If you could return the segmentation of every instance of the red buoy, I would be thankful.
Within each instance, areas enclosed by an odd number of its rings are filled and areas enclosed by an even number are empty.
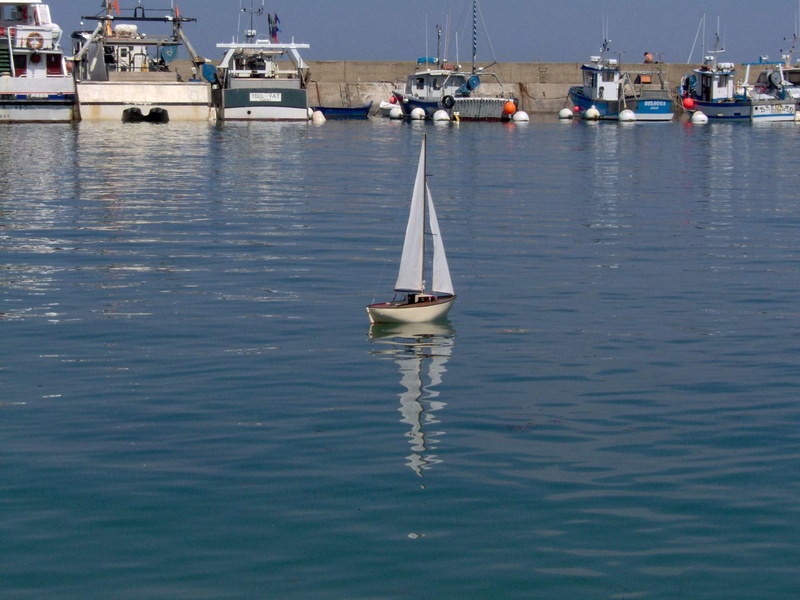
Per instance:
[[[683,99],[683,105],[685,109],[689,110],[693,109],[695,104],[694,100],[691,97],[687,97]]]

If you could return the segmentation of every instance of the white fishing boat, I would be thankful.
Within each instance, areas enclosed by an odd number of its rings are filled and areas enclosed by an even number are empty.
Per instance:
[[[72,120],[75,101],[75,84],[70,70],[71,64],[66,61],[60,43],[63,32],[58,25],[52,22],[49,6],[38,0],[0,0],[0,123],[25,122],[68,122]]]
[[[423,137],[422,145],[412,197],[398,277],[394,286],[395,296],[392,301],[368,305],[366,309],[371,323],[426,323],[444,319],[455,301],[455,295],[432,197],[427,183],[426,162],[426,137]],[[426,253],[426,220],[431,241],[432,253]],[[428,269],[431,274],[431,290],[426,289],[425,273]],[[430,269],[426,264],[426,257],[431,254]]]
[[[261,38],[256,33],[254,17],[264,15],[264,0],[257,10],[251,0],[249,28],[245,30],[244,41],[235,40],[230,43],[219,43],[216,47],[226,51],[214,75],[216,81],[206,75],[214,84],[213,97],[219,121],[307,121],[310,116],[306,84],[310,75],[308,66],[297,51],[310,48],[308,44],[291,42],[285,43],[278,42],[278,15],[268,15],[269,36]],[[240,3],[240,16],[247,11]]]
[[[472,67],[470,72],[460,70],[461,66],[441,58],[441,28],[437,27],[437,57],[423,57],[418,59],[414,72],[408,75],[404,89],[393,91],[390,103],[400,107],[404,117],[433,119],[438,111],[445,111],[449,119],[461,121],[510,121],[519,110],[519,100],[506,93],[502,82],[496,73],[487,71],[487,67],[478,68],[477,63],[477,33],[478,7],[477,0],[472,1]],[[391,107],[387,107],[386,116],[391,116]]]
[[[210,85],[196,77],[198,68],[206,64],[205,59],[197,55],[185,34],[182,25],[197,19],[181,17],[177,6],[170,9],[146,9],[140,5],[122,16],[117,0],[104,0],[105,9],[100,15],[82,17],[82,19],[98,21],[94,32],[74,32],[73,37],[77,100],[81,120],[95,121],[199,121],[208,120],[211,114]],[[193,64],[192,73],[181,74],[171,68],[170,63],[177,59],[181,45],[188,52]],[[161,22],[171,27],[171,35],[165,37],[139,32],[139,26]]]

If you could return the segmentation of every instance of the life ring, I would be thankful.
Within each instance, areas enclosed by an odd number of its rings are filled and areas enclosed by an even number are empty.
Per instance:
[[[27,47],[33,50],[38,50],[42,48],[44,44],[44,39],[42,35],[37,32],[33,32],[28,36],[27,41]]]
[[[454,97],[450,95],[446,95],[442,100],[442,103],[445,108],[450,109],[455,105],[455,101]]]

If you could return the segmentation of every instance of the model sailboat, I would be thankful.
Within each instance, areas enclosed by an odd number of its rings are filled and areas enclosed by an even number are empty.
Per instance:
[[[372,323],[422,323],[444,319],[456,299],[433,203],[427,182],[426,161],[426,137],[424,137],[411,201],[411,205],[398,277],[395,286],[395,296],[392,301],[368,305],[366,309]],[[426,268],[425,233],[426,221],[432,238],[431,291],[426,290],[425,272]]]

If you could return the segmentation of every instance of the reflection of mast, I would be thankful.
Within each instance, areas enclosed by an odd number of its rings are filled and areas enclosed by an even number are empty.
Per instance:
[[[445,365],[451,356],[454,343],[454,330],[448,324],[432,324],[428,323],[387,326],[373,325],[370,329],[370,341],[387,344],[391,348],[387,350],[374,350],[373,353],[391,356],[398,365],[401,375],[400,383],[406,390],[399,394],[401,421],[411,427],[406,434],[412,449],[407,464],[421,478],[424,471],[441,462],[437,455],[430,453],[437,448],[439,431],[429,431],[430,427],[440,422],[435,414],[447,404],[438,400],[440,392],[434,388],[439,385],[446,370]]]

